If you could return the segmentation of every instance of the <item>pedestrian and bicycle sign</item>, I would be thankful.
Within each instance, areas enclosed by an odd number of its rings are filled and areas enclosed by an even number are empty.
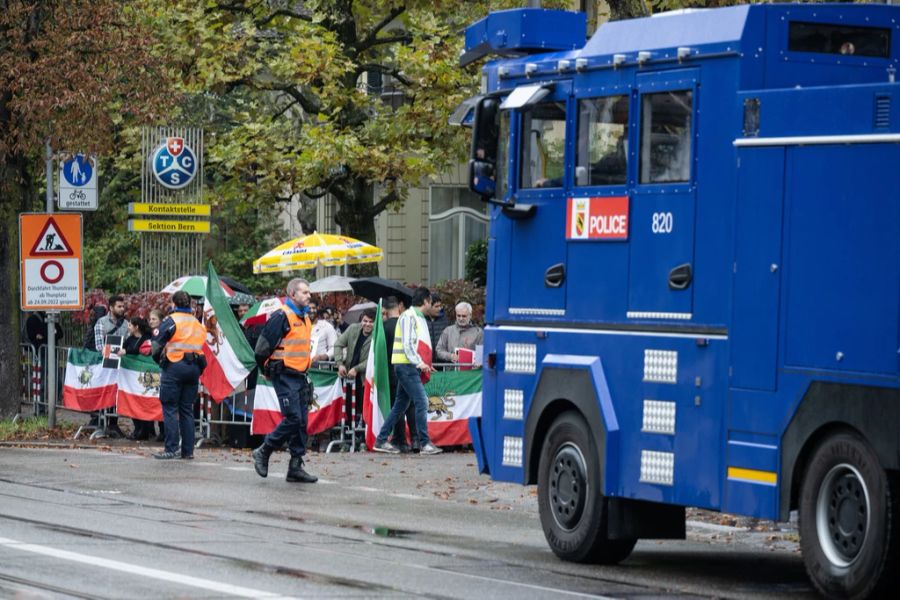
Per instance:
[[[21,310],[79,310],[83,308],[82,218],[79,213],[24,213],[19,215],[20,264],[21,282]]]
[[[60,161],[58,203],[60,210],[96,210],[98,206],[96,160],[92,157],[88,157],[82,154],[78,154],[64,161]]]
[[[149,167],[156,181],[167,189],[178,190],[187,186],[193,179],[197,172],[197,159],[191,147],[187,145],[182,137],[167,137],[165,143],[156,148],[151,154],[149,161]]]

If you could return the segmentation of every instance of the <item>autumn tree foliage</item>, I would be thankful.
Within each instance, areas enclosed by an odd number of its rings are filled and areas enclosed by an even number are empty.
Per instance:
[[[328,193],[338,201],[335,220],[345,234],[375,243],[374,217],[388,207],[400,208],[408,189],[462,159],[468,142],[467,131],[449,126],[446,120],[459,102],[477,91],[481,78],[477,67],[459,68],[463,28],[492,9],[522,6],[521,1],[397,0],[230,0],[226,2],[176,1],[177,10],[158,6],[159,17],[170,21],[164,28],[168,47],[180,47],[185,91],[202,96],[209,116],[207,130],[207,170],[231,175],[216,188],[217,197],[234,197],[257,207],[297,197],[308,203]],[[555,0],[546,0],[545,7],[569,4]]]
[[[43,182],[44,148],[47,141],[57,151],[105,153],[115,145],[117,136],[126,124],[153,119],[166,111],[172,101],[168,58],[153,54],[157,44],[134,2],[115,0],[0,0],[0,324],[0,384],[12,386],[18,375],[19,309],[17,214],[23,211],[44,210]],[[18,397],[8,394],[0,397],[0,418],[16,411]]]

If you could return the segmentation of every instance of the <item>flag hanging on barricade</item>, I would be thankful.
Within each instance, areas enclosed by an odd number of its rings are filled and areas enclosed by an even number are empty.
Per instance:
[[[85,349],[70,348],[68,352],[63,393],[63,403],[65,408],[77,411],[90,412],[112,407],[116,404],[117,376],[117,369],[103,368],[103,358],[100,353]]]
[[[428,398],[428,411],[427,415],[429,437],[435,446],[446,446],[470,444],[471,438],[468,426],[468,418],[481,416],[482,388],[482,370],[466,370],[464,371],[440,371],[433,373],[431,379],[425,386],[425,391]]]
[[[137,355],[124,355],[121,360],[118,372],[118,390],[116,400],[116,411],[118,415],[149,421],[163,421],[162,408],[159,397],[161,372],[159,366],[149,357]]]
[[[229,395],[244,381],[255,366],[254,352],[247,341],[240,326],[231,310],[212,263],[209,260],[206,295],[204,307],[203,323],[207,330],[207,339],[203,350],[208,364],[200,380],[214,401],[220,402]]]
[[[314,435],[333,427],[340,423],[344,405],[341,382],[335,372],[315,370],[310,370],[308,376],[313,389],[313,401],[309,409],[307,431],[308,435]],[[282,418],[278,400],[272,382],[259,374],[255,390],[251,434],[256,435],[265,435],[274,430]]]
[[[391,407],[387,352],[385,336],[381,315],[382,307],[379,301],[366,369],[363,412],[366,428],[366,445],[370,451],[374,446],[376,437],[388,415]]]

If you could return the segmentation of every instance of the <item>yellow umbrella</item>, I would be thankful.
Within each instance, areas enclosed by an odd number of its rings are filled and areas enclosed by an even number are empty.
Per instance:
[[[356,264],[380,261],[384,257],[381,249],[367,243],[343,235],[321,234],[315,233],[299,237],[278,246],[255,261],[253,265],[254,273],[266,273],[316,268],[319,264],[326,266],[341,266],[347,264]]]

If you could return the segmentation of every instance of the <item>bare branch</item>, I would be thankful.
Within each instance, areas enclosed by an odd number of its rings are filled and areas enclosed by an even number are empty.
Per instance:
[[[321,103],[317,98],[313,98],[308,96],[294,86],[290,85],[286,85],[270,88],[274,91],[279,91],[283,92],[292,98],[309,114],[318,114],[321,109]]]
[[[389,75],[404,85],[408,87],[412,85],[412,82],[399,70],[393,67],[390,67],[376,63],[362,63],[357,66],[356,71],[357,76],[367,71],[377,71],[383,74]]]
[[[389,192],[381,197],[378,202],[374,204],[368,212],[372,216],[376,216],[385,210],[389,204],[400,199],[395,187],[392,187]]]
[[[286,106],[273,115],[271,119],[273,122],[275,121],[294,106],[298,105],[298,101],[294,100],[289,102]]]
[[[406,10],[405,4],[399,6],[393,7],[370,31],[361,42],[356,45],[356,49],[359,55],[379,43],[385,43],[378,40],[378,34],[387,26]],[[385,40],[390,38],[381,38]],[[401,40],[392,40],[395,41],[403,41]]]
[[[340,182],[349,179],[350,173],[350,169],[342,169],[338,172],[336,172],[317,185],[318,190],[314,191],[311,189],[304,190],[303,193],[311,199],[317,199],[331,193],[333,187]]]
[[[265,17],[254,22],[255,26],[258,28],[262,28],[268,25],[272,21],[280,16],[298,19],[308,22],[312,21],[313,17],[312,13],[308,11],[300,12],[287,9],[279,9]]]

